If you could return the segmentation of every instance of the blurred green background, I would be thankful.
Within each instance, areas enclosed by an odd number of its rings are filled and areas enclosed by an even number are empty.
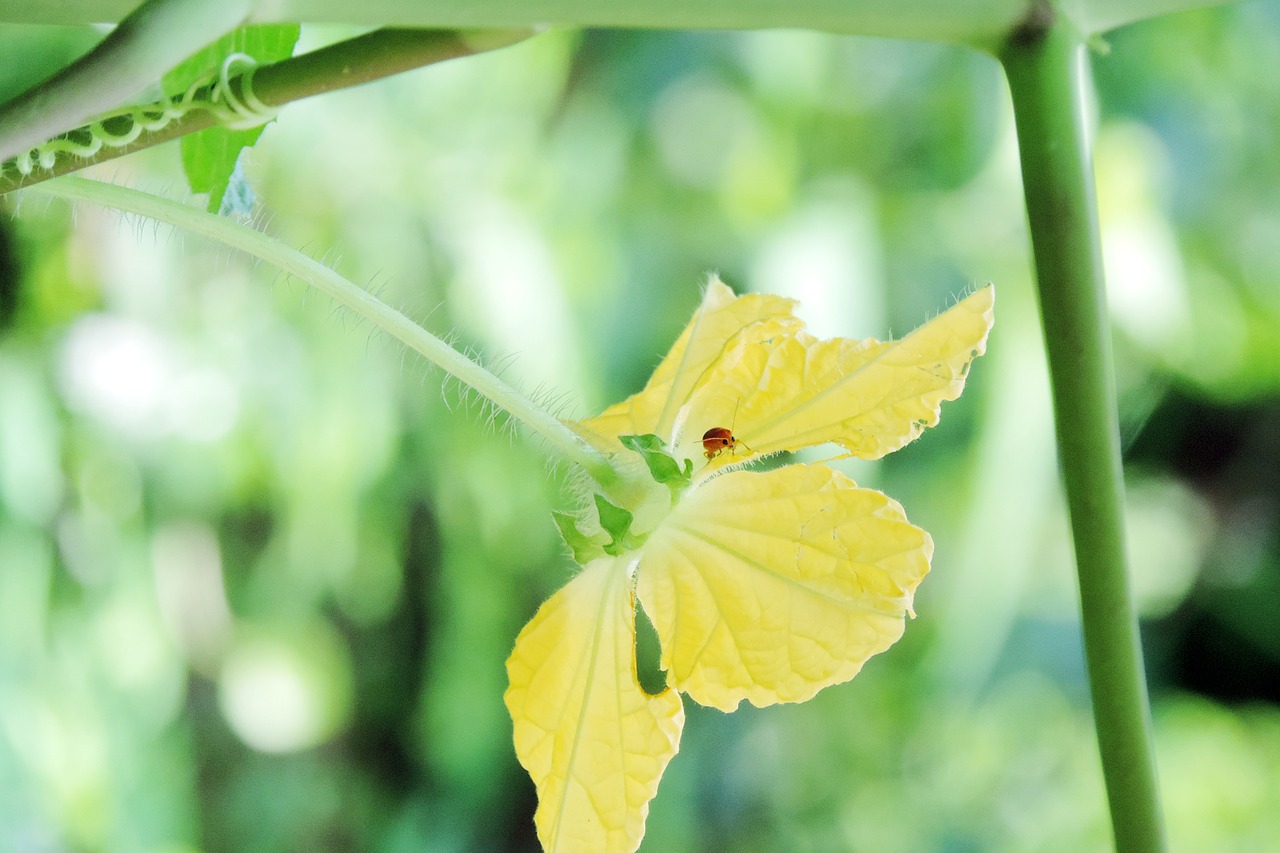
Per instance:
[[[941,426],[882,463],[849,466],[858,481],[888,491],[937,540],[937,557],[904,640],[853,680],[800,705],[722,714],[687,703],[688,727],[649,816],[645,851],[1086,851],[1107,849],[1109,832],[1084,675],[1069,538],[1060,497],[1008,94],[995,61],[957,48],[801,33],[550,32],[520,46],[289,106],[251,154],[262,228],[318,256],[573,417],[589,414],[637,389],[689,316],[710,270],[739,289],[792,294],[819,335],[902,335],[978,282],[997,282],[999,323],[962,399],[947,406]],[[572,570],[548,514],[566,506],[565,473],[537,446],[488,421],[479,401],[302,286],[219,246],[115,213],[17,194],[0,217],[0,851],[533,851],[534,792],[511,749],[503,662],[521,625]],[[1173,17],[1116,32],[1098,57],[1097,164],[1129,485],[1130,543],[1153,695],[1159,767],[1173,850],[1280,851],[1280,23],[1276,4],[1245,4]],[[60,62],[88,44],[86,32],[6,26],[0,35],[0,78],[8,94],[25,82],[17,57],[34,43]],[[103,165],[93,176],[182,198],[176,145]],[[312,27],[302,38],[313,47],[346,33]]]

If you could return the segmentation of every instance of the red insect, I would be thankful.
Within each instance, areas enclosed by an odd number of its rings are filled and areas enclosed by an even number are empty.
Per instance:
[[[726,450],[733,451],[740,445],[745,449],[751,451],[749,447],[734,436],[730,428],[715,427],[706,431],[702,437],[702,442],[706,458],[711,461]]]

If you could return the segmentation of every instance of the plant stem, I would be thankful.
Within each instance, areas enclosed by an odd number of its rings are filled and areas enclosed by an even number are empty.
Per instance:
[[[147,0],[91,51],[44,82],[0,106],[0,162],[14,156],[62,132],[82,124],[95,115],[123,103],[159,81],[165,72],[196,50],[242,23],[251,8],[250,0]]]
[[[300,56],[256,68],[253,78],[253,91],[257,98],[271,108],[314,95],[359,85],[419,67],[510,45],[529,38],[536,32],[530,29],[484,31],[471,33],[448,30],[389,29],[378,30]],[[0,171],[0,194],[147,148],[214,125],[217,119],[208,110],[194,109],[156,131],[144,132],[127,145],[104,147],[89,158],[60,154],[51,169],[40,168],[25,177],[8,163]],[[241,78],[233,78],[232,85],[236,89]]]
[[[468,2],[431,3],[420,0],[277,0],[256,3],[254,23],[322,21],[370,26],[439,27],[453,28],[546,25],[573,27],[637,27],[655,29],[739,29],[802,28],[854,34],[946,41],[984,48],[998,44],[1027,9],[1028,0],[760,0],[651,0],[628,3],[615,0],[472,0]],[[1069,5],[1088,35],[1145,18],[1219,4],[1227,0],[1075,0]],[[116,19],[127,0],[77,0],[73,3],[0,0],[0,21],[55,24],[83,24]]]
[[[1001,53],[1012,95],[1054,401],[1057,439],[1071,518],[1081,600],[1083,630],[1096,727],[1117,850],[1127,853],[1165,849],[1151,742],[1149,709],[1136,618],[1126,572],[1123,518],[1123,486],[1091,157],[1088,144],[1085,112],[1087,61],[1082,39],[1047,3],[1039,5]]]
[[[67,199],[93,203],[155,219],[241,250],[297,277],[396,338],[512,415],[571,461],[581,465],[602,487],[618,482],[619,476],[605,456],[582,440],[569,427],[477,363],[462,354],[374,296],[317,261],[253,229],[228,219],[151,195],[115,185],[73,177],[65,177],[31,190]]]
[[[293,101],[330,91],[356,86],[426,65],[497,49],[521,42],[536,34],[537,30],[526,27],[515,29],[465,31],[449,30],[385,28],[327,46],[309,53],[259,68],[254,78],[255,93],[268,106],[280,106]]]

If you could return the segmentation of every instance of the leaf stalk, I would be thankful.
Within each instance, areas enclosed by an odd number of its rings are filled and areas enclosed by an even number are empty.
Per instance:
[[[151,218],[228,245],[294,275],[416,351],[437,366],[486,397],[522,423],[570,461],[581,465],[603,488],[618,484],[620,476],[603,454],[585,442],[565,424],[486,369],[470,359],[393,308],[329,268],[298,251],[258,231],[227,218],[148,194],[111,184],[74,177],[64,177],[30,190],[74,201],[87,202]]]

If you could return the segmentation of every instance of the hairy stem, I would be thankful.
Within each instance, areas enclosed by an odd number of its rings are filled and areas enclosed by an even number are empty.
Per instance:
[[[1087,60],[1081,35],[1061,20],[1047,3],[1039,7],[1001,53],[1012,93],[1054,402],[1057,437],[1075,545],[1085,646],[1097,733],[1117,850],[1126,853],[1165,849],[1151,742],[1149,708],[1136,618],[1126,571],[1123,518],[1123,483],[1091,158],[1088,145],[1085,108]]]
[[[127,101],[158,82],[166,71],[206,44],[243,23],[253,4],[248,0],[147,0],[92,50],[48,80],[0,106],[0,161],[6,160],[58,134],[82,124],[95,115]]]
[[[511,45],[534,35],[534,29],[480,31],[471,33],[448,30],[389,29],[378,30],[296,57],[256,68],[253,78],[253,94],[268,107],[279,107],[297,100],[330,91],[356,86],[418,67]],[[211,111],[195,109],[156,131],[144,132],[129,144],[103,148],[88,158],[60,153],[51,169],[39,168],[24,177],[11,162],[0,168],[0,194],[128,154],[211,126],[217,122]],[[242,94],[239,77],[230,81],[237,94]],[[207,98],[207,87],[196,99]],[[72,131],[84,135],[87,130]]]
[[[571,461],[580,465],[603,487],[619,481],[617,473],[606,458],[561,422],[502,380],[352,282],[317,261],[253,229],[228,219],[148,194],[110,184],[73,177],[65,177],[31,190],[71,200],[88,202],[152,218],[233,247],[292,274],[396,338],[509,413]]]

